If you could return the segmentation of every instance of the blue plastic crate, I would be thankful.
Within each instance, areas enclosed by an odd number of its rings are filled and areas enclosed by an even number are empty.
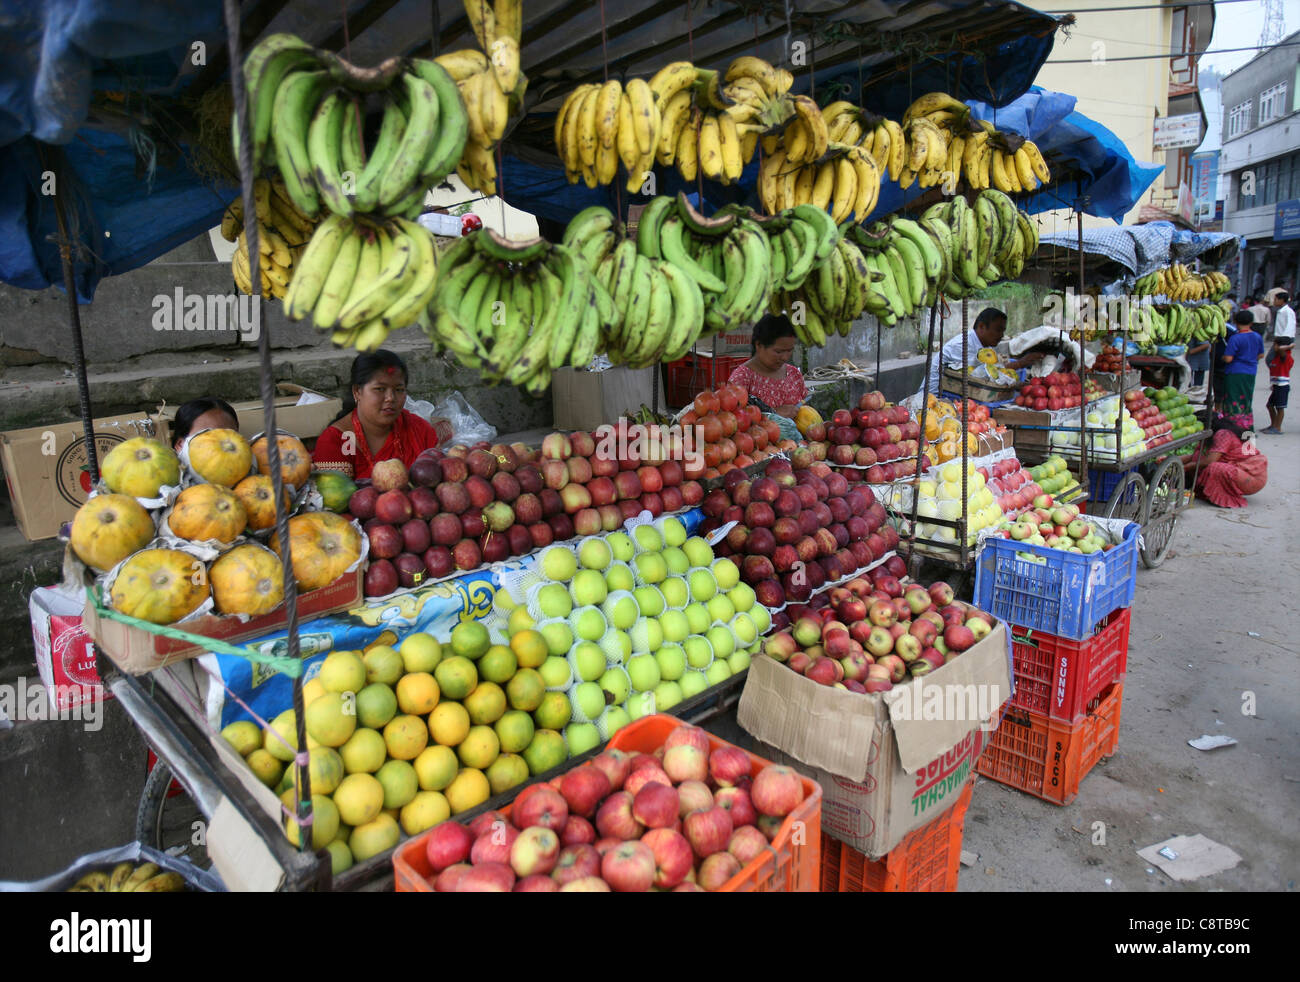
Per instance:
[[[1114,611],[1131,606],[1135,594],[1139,525],[1130,522],[1125,528],[1121,542],[1109,551],[1086,556],[1001,538],[988,538],[983,545],[976,566],[975,606],[1007,622],[1057,636],[1081,641],[1091,637],[1098,623]],[[1045,558],[1045,565],[1016,557],[1018,551]]]
[[[1115,490],[1131,471],[1111,472],[1089,469],[1089,496],[1090,508],[1098,513],[1102,513]],[[1129,499],[1127,503],[1132,504],[1138,495],[1136,487],[1130,487],[1126,493]]]

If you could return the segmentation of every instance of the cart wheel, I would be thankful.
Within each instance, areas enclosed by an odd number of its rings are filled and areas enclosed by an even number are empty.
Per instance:
[[[186,857],[199,869],[208,869],[212,865],[206,849],[206,818],[182,785],[181,793],[168,795],[173,783],[173,771],[160,759],[150,771],[141,795],[136,822],[136,839],[167,854]]]
[[[1143,524],[1146,484],[1140,474],[1132,470],[1115,489],[1107,504],[1106,517],[1121,519]]]
[[[1145,568],[1155,568],[1163,562],[1173,538],[1179,513],[1182,507],[1185,484],[1185,475],[1181,460],[1175,457],[1167,460],[1160,466],[1152,480],[1147,498],[1147,513],[1142,530],[1143,546],[1140,553]]]

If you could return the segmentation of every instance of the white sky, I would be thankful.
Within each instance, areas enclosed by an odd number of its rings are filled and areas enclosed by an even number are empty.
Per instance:
[[[1245,47],[1257,45],[1264,21],[1265,4],[1261,1],[1216,4],[1216,20],[1210,50]],[[1243,51],[1219,55],[1210,54],[1200,59],[1200,67],[1212,67],[1221,74],[1225,74],[1243,65],[1256,55],[1255,51]],[[1282,37],[1300,28],[1300,0],[1282,0],[1283,24]]]

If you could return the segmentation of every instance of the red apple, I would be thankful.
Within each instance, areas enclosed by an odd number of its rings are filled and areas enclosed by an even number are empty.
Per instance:
[[[615,892],[645,892],[653,886],[657,870],[656,860],[652,847],[641,841],[626,841],[604,855],[601,865],[601,876]]]
[[[733,829],[731,814],[726,809],[719,807],[715,803],[714,807],[704,811],[691,812],[683,821],[683,831],[697,857],[703,859],[717,852],[725,850]]]

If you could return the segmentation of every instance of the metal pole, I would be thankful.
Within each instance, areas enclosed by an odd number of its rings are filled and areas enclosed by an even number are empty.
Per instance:
[[[1080,470],[1079,479],[1081,490],[1088,491],[1088,479],[1087,448],[1088,440],[1086,418],[1086,368],[1083,353],[1083,334],[1081,329],[1079,344],[1079,366],[1081,393],[1080,412]],[[1076,213],[1077,223],[1077,240],[1079,263],[1079,291],[1081,297],[1085,279],[1085,255],[1083,245],[1083,234],[1082,211],[1078,209]]]
[[[917,457],[917,473],[914,477],[910,521],[909,545],[908,550],[910,572],[915,577],[919,570],[919,563],[915,548],[919,499],[919,473],[924,452],[926,423],[928,414],[928,400],[930,393],[930,370],[934,356],[934,337],[939,301],[931,309],[929,329],[926,352],[926,362],[919,422],[920,430]]]
[[[969,511],[968,501],[967,476],[968,449],[967,444],[968,428],[968,381],[969,361],[968,357],[969,337],[967,298],[962,296],[962,323],[961,422],[961,487],[962,507],[959,533],[961,537],[960,555],[962,568],[965,569],[967,564],[967,534]]]

